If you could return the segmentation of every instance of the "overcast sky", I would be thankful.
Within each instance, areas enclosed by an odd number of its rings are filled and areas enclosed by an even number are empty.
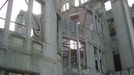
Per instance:
[[[112,7],[111,6],[111,2],[109,1],[108,0],[105,4],[105,6],[106,10],[110,10]],[[134,2],[134,0],[128,0],[128,4],[131,8],[132,6],[132,5]]]
[[[134,2],[134,0],[128,0],[129,7],[130,5],[131,7]]]
[[[25,1],[26,0],[14,0],[13,3],[13,5],[11,17],[11,21],[14,21],[15,22],[18,14],[19,14],[21,10],[26,11],[27,11],[28,7]],[[39,15],[37,14],[41,14],[41,10],[40,12],[41,8],[41,5],[34,0],[33,5],[33,13]],[[1,11],[0,9],[0,17],[5,18],[7,6],[8,3],[6,3],[6,4],[2,9]],[[14,31],[15,25],[14,23],[10,23],[10,30],[13,31]],[[0,19],[0,24],[1,22],[0,28],[4,28],[4,20]],[[3,5],[6,0],[0,0],[0,7]]]

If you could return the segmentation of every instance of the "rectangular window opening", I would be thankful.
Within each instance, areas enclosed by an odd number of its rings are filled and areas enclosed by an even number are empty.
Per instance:
[[[95,62],[96,69],[99,73],[98,63],[96,59]]]
[[[6,0],[0,0],[0,24],[1,22],[0,27],[1,28],[3,29],[5,24],[6,16],[7,9],[8,3],[8,1]]]
[[[100,63],[101,71],[103,74],[103,67],[102,60],[100,60]]]
[[[32,26],[33,24],[31,31],[31,37],[36,40],[40,40],[41,41],[42,40],[43,42],[43,33],[42,35],[43,29],[43,24],[42,26],[43,23],[42,18],[43,18],[42,14],[44,7],[43,9],[44,3],[37,1],[39,0],[35,0],[33,1],[33,5],[32,18]]]
[[[63,61],[64,65],[63,63],[64,67],[67,67],[69,64],[69,60],[72,68],[77,68],[78,64],[77,63],[77,41],[69,39],[63,38],[62,45],[63,43]],[[85,46],[83,42],[79,42],[80,57],[81,62],[81,66],[83,69],[86,68],[86,57]],[[69,58],[70,55],[70,60]]]
[[[69,10],[70,6],[69,7],[69,2],[67,2],[63,4],[62,7],[62,11],[65,12],[67,10]]]
[[[94,55],[97,55],[97,47],[94,46]]]
[[[121,64],[120,55],[118,50],[114,51],[113,52],[113,59],[114,61],[115,71],[121,71],[122,69]]]
[[[26,27],[25,29],[26,23],[27,14],[28,6],[28,1],[26,0],[14,0],[13,3],[12,11],[11,16],[10,26],[9,29],[11,31],[15,31],[21,33],[26,33]]]
[[[75,0],[75,5],[76,7],[79,6],[80,2],[79,4],[79,0]]]
[[[80,17],[78,13],[73,13],[75,14],[70,15],[70,20],[78,24],[80,24],[80,20],[79,17]]]
[[[87,2],[89,0],[80,0],[81,4],[83,4]]]
[[[112,9],[111,2],[112,1],[109,1],[105,2],[104,6],[105,5],[106,12],[107,11]]]

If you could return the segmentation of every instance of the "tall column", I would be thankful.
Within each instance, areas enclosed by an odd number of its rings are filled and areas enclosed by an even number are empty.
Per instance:
[[[85,43],[86,57],[86,61],[87,67],[89,71],[89,75],[95,75],[95,69],[96,71],[95,67],[95,63],[94,50],[93,44],[91,43],[92,41],[92,31],[88,28],[84,27],[84,35]]]
[[[8,3],[8,5],[6,15],[6,19],[9,19],[5,21],[4,34],[3,38],[3,42],[1,43],[3,43],[3,47],[8,48],[7,45],[8,47],[9,39],[9,28],[11,15],[13,3],[13,0],[9,0]]]
[[[72,49],[68,48],[68,69],[69,73],[68,71],[69,75],[71,75],[71,50]],[[67,38],[70,38],[70,32],[69,29],[70,31],[70,26],[68,21],[67,23]],[[70,42],[69,45],[70,47]]]
[[[114,66],[113,57],[110,44],[110,35],[108,34],[110,34],[108,25],[106,17],[105,6],[104,8],[104,4],[102,1],[102,11],[101,12],[102,14],[100,18],[101,19],[100,23],[101,22],[103,37],[102,40],[104,41],[102,43],[104,47],[104,56],[103,54],[104,60],[104,64],[105,62],[104,68],[104,72],[109,72],[114,70]]]
[[[76,27],[76,33],[77,45],[77,52],[76,50],[77,54],[77,61],[78,71],[78,75],[81,75],[81,60],[80,55],[79,42],[79,24],[77,24]]]
[[[112,13],[114,18],[115,26],[117,34],[117,38],[119,43],[119,50],[121,61],[122,69],[126,69],[129,68],[134,67],[134,56],[133,47],[133,43],[131,42],[133,42],[132,38],[133,40],[132,35],[133,31],[130,31],[133,29],[129,29],[132,27],[132,23],[129,13],[128,6],[126,2],[128,1],[125,0],[111,0],[112,6]]]
[[[27,50],[30,50],[31,46],[31,34],[32,22],[32,12],[33,4],[33,0],[29,0],[28,8],[29,6],[28,11],[28,17],[26,22],[27,24],[26,28],[27,34]]]
[[[132,20],[130,13],[130,10],[129,9],[127,0],[123,0],[124,12],[125,10],[127,25],[128,23],[128,27],[130,34],[131,41],[133,48],[134,51],[134,34],[133,36],[134,32],[134,28]]]
[[[87,56],[87,68],[88,66],[90,73],[89,71],[89,75],[95,75],[95,69],[96,71],[95,66],[95,62],[94,53],[94,49],[92,44],[88,42],[86,42]]]

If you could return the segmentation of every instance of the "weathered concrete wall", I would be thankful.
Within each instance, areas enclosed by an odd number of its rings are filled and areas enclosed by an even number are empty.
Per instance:
[[[96,2],[96,4],[98,6],[94,6],[93,4],[92,10],[95,9],[93,10],[101,14],[100,18],[101,20],[101,25],[103,37],[102,40],[103,38],[103,42],[102,43],[104,47],[104,54],[102,55],[104,66],[103,64],[104,70],[105,74],[106,73],[114,70],[113,58],[110,44],[110,40],[109,29],[108,25],[107,20],[105,9],[103,1],[101,1],[103,2],[100,1]]]
[[[102,52],[104,52],[103,39],[97,35],[97,33],[95,31],[91,30],[88,28],[85,27],[87,26],[81,26],[80,24],[79,32],[80,40],[84,42],[85,42],[86,48],[85,47],[86,51],[86,59],[87,67],[88,68],[84,69],[81,70],[84,75],[93,74],[101,74],[102,72],[101,67],[104,63],[102,61],[102,65],[99,64],[101,63],[99,63],[101,59],[103,61],[102,56]],[[67,31],[66,33],[67,29],[66,30],[68,24],[69,28],[69,32],[70,36],[69,38],[76,40],[76,23],[74,23],[70,21],[64,21],[63,24],[62,33],[63,31],[63,37],[66,37],[67,35]],[[95,64],[95,60],[97,60],[98,62],[98,67],[100,71],[98,71],[100,72],[96,71]],[[97,47],[97,55],[94,55],[94,46]],[[76,72],[74,71],[72,71],[73,74],[77,74],[78,73],[76,68]],[[67,68],[65,71],[64,69],[64,73],[67,74],[68,74]],[[98,51],[101,50],[101,53]],[[103,66],[102,68],[104,68]],[[104,70],[103,71],[104,73]]]
[[[129,11],[125,12],[127,11],[125,10],[127,6],[125,5],[124,7],[123,1],[112,1],[112,8],[113,6],[112,12],[114,17],[115,25],[117,33],[117,37],[119,45],[119,51],[121,58],[122,69],[130,68],[134,66],[133,55],[133,44],[130,42],[132,42],[131,37],[130,31],[129,26],[130,28],[130,22],[127,21],[131,19],[128,19],[127,15]],[[132,30],[131,32],[133,32]]]
[[[102,26],[106,28],[102,28],[105,33],[103,34],[108,35],[104,38],[100,36],[99,34],[98,35],[96,31],[88,31],[88,30],[84,29],[84,36],[83,37],[85,37],[84,39],[85,39],[85,42],[86,42],[86,51],[88,52],[86,53],[87,54],[87,66],[88,66],[88,68],[90,68],[90,70],[89,73],[94,75],[94,74],[97,74],[97,75],[102,74],[101,72],[97,72],[95,68],[95,60],[99,61],[101,59],[102,60],[103,72],[106,72],[104,71],[104,68],[109,70],[113,70],[112,60],[110,58],[112,58],[111,54],[108,54],[106,56],[104,54],[100,54],[98,53],[98,55],[94,56],[94,48],[93,48],[95,46],[95,47],[99,48],[97,49],[98,52],[98,49],[101,49],[102,50],[102,52],[105,52],[104,50],[106,50],[106,53],[112,53],[110,52],[111,51],[109,45],[110,45],[110,38],[109,38],[109,33],[108,33],[109,32],[108,27],[106,27],[107,26],[106,23],[105,23],[106,21],[104,21],[104,20],[107,20],[103,18],[106,18],[106,17],[103,17],[101,19],[104,19],[102,24],[106,24]],[[89,12],[85,8],[83,9],[83,8],[71,8],[65,12],[63,12],[63,15],[65,19],[70,20],[70,15],[73,15],[73,14],[79,14],[79,20],[81,22],[81,26],[84,23],[84,20],[85,20],[85,27],[86,27],[86,25],[93,25],[95,23],[93,22],[93,15],[91,15],[91,13]],[[101,8],[101,3],[100,2],[96,4],[97,6],[95,6],[92,9],[95,9],[96,10]],[[100,70],[100,67],[101,66],[100,63],[98,62],[98,66]],[[104,57],[107,57],[107,62],[105,63],[105,58]],[[105,41],[105,44],[104,44],[104,41]],[[104,65],[104,64],[107,64],[107,65]],[[108,47],[107,49],[106,47]],[[108,57],[110,57],[109,59]],[[110,62],[109,60],[111,60]],[[86,14],[87,14],[87,17]],[[85,17],[86,17],[86,20]],[[98,5],[98,4],[100,4]],[[89,8],[90,9],[90,7]],[[104,46],[104,45],[106,45]],[[87,8],[88,8],[88,7]],[[83,26],[84,27],[84,26]],[[71,31],[71,30],[70,30]],[[112,67],[111,66],[112,66]]]
[[[66,12],[63,12],[63,15],[66,20],[70,20],[70,16],[72,16],[78,14],[79,15],[79,22],[82,24],[84,23],[86,26],[87,24],[91,23],[89,22],[90,21],[90,16],[89,13],[87,13],[87,11],[85,9],[82,8],[74,8],[74,7],[69,9],[69,10],[67,10]],[[86,20],[84,21],[84,20]],[[86,18],[85,18],[86,17]],[[84,22],[85,22],[85,23]]]
[[[46,12],[42,14],[46,17],[44,18],[43,19],[45,32],[44,31],[45,42],[42,41],[42,42],[35,41],[31,39],[28,39],[29,40],[31,40],[31,45],[29,49],[31,49],[32,50],[27,50],[26,47],[27,45],[27,37],[23,35],[16,33],[12,32],[8,33],[10,34],[8,40],[9,38],[9,42],[6,43],[9,43],[8,48],[4,49],[4,48],[0,46],[0,67],[5,68],[16,69],[22,71],[22,70],[27,71],[37,72],[41,74],[39,75],[62,75],[63,71],[62,70],[61,58],[59,57],[58,59],[57,50],[57,26],[56,9],[54,0],[44,0],[45,4],[45,10],[44,8],[43,12]],[[1,37],[3,37],[0,32],[0,40],[2,40]],[[36,42],[36,44],[32,43],[35,42]]]

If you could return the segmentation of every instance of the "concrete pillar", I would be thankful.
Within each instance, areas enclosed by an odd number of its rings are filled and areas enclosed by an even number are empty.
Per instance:
[[[59,19],[57,22],[58,28],[57,32],[58,30],[58,35],[57,33],[58,37],[57,40],[58,38],[58,50],[61,55],[59,55],[60,57],[60,62],[58,64],[59,72],[58,70],[58,75],[64,74],[63,73],[63,60],[62,62],[63,57],[63,53],[62,40],[62,20],[63,20],[61,16],[62,15],[58,13],[57,15],[57,19]]]
[[[51,58],[55,60],[57,60],[57,31],[56,16],[56,11],[55,13],[56,9],[54,2],[53,1],[55,0],[42,0],[46,2],[45,4],[46,8],[45,6],[45,11],[44,16],[45,14],[45,21],[44,19],[45,23],[44,26],[45,30],[44,34],[45,38],[45,49],[43,51],[43,55],[44,55]]]
[[[104,8],[104,4],[102,1],[102,11],[101,12],[102,14],[100,18],[101,19],[101,23],[103,36],[102,40],[103,38],[103,43],[102,43],[104,47],[104,52],[103,56],[105,60],[104,61],[105,65],[104,66],[104,72],[109,72],[114,70],[114,66],[113,57],[110,44],[110,34],[109,36],[110,32],[109,34],[109,29],[106,17],[105,6]]]
[[[68,48],[68,71],[69,75],[71,75],[71,50],[72,49]],[[67,37],[70,38],[70,27],[69,22],[65,22],[67,23]],[[69,45],[70,45],[70,44],[69,43]]]
[[[97,27],[96,23],[95,14],[93,12],[92,16],[93,20],[93,27],[95,32],[97,32]]]
[[[8,48],[7,45],[8,47],[9,39],[9,28],[11,15],[13,3],[13,0],[9,0],[8,3],[8,5],[6,15],[6,19],[9,19],[5,21],[4,34],[3,38],[3,42],[1,43],[3,43],[3,47]]]
[[[79,33],[79,24],[77,24],[76,27],[76,33],[77,45],[77,52],[76,50],[77,54],[77,61],[78,71],[78,75],[81,75],[81,71],[82,73],[81,68],[81,62],[80,58],[81,60],[80,55],[79,42],[79,36],[80,38]]]
[[[133,48],[134,51],[134,28],[131,15],[130,12],[128,5],[128,1],[127,3],[128,0],[123,0],[124,12],[125,10],[127,25],[128,23],[128,27],[130,34],[131,41]]]
[[[128,15],[129,13],[128,6],[124,3],[128,1],[124,0],[111,0],[112,6],[112,13],[114,18],[115,26],[117,34],[117,38],[119,43],[119,50],[121,61],[122,69],[126,69],[129,68],[134,67],[134,55],[133,48],[132,39],[131,34],[132,36],[132,30],[131,32],[130,27],[132,24],[130,20],[130,15]]]
[[[26,23],[27,24],[26,27],[27,41],[27,47],[26,45],[28,51],[29,50],[31,49],[31,36],[32,22],[32,8],[34,11],[33,6],[33,0],[29,0],[28,9],[28,17]]]
[[[87,66],[89,69],[90,73],[88,74],[92,75],[95,75],[95,64],[94,51],[93,45],[88,42],[86,42],[86,46],[87,54]]]

